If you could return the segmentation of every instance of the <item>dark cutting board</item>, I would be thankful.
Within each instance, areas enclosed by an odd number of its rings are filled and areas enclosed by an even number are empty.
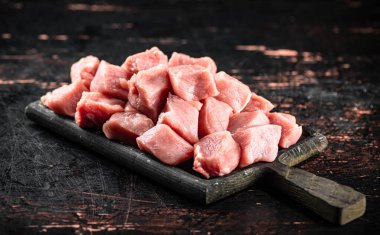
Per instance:
[[[331,222],[339,224],[345,224],[359,217],[364,214],[366,205],[365,195],[351,188],[302,170],[291,167],[323,151],[327,146],[327,140],[325,136],[306,127],[300,141],[289,149],[280,151],[275,162],[269,163],[259,163],[237,170],[226,176],[210,179],[205,179],[185,167],[174,167],[163,164],[150,155],[139,150],[140,149],[109,140],[100,132],[83,129],[77,126],[73,120],[56,114],[44,106],[38,100],[28,105],[25,110],[27,117],[48,129],[66,138],[98,153],[185,196],[194,201],[204,204],[209,204],[238,192],[252,185],[264,176],[269,179],[273,186],[280,191]]]

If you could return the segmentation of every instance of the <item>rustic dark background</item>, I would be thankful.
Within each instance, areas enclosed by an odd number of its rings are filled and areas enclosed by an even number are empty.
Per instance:
[[[379,171],[380,99],[380,8],[376,1],[347,0],[331,1],[283,1],[189,1],[100,1],[0,1],[0,234],[33,234],[38,233],[59,234],[67,232],[75,234],[102,234],[107,231],[195,234],[246,233],[311,234],[326,233],[342,234],[373,233],[380,231],[380,175]],[[306,170],[354,188],[367,195],[367,213],[359,219],[343,227],[330,224],[272,190],[265,183],[209,206],[196,205],[134,172],[127,170],[40,127],[25,118],[23,108],[51,89],[69,81],[70,65],[84,55],[92,54],[120,65],[128,55],[156,45],[166,52],[181,51],[195,56],[208,55],[214,58],[220,68],[250,84],[251,89],[269,98],[282,110],[296,115],[301,124],[315,127],[327,136],[330,143],[329,148],[323,153],[298,166]]]

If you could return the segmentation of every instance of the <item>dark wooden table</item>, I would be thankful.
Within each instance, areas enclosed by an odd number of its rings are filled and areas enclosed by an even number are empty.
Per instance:
[[[14,1],[0,0],[0,228],[0,234],[70,233],[74,234],[102,234],[108,231],[115,232],[201,234],[242,233],[316,234],[327,233],[341,234],[374,233],[380,230],[380,172],[379,136],[380,132],[380,8],[376,1],[259,1],[139,1],[126,4],[121,1],[99,1],[92,3],[81,1]],[[167,53],[181,51],[195,56],[208,55],[215,59],[220,69],[232,74],[249,84],[252,90],[269,98],[283,111],[294,113],[301,124],[313,126],[328,136],[329,147],[324,153],[309,160],[298,167],[352,187],[367,195],[367,213],[359,219],[343,227],[330,224],[268,187],[264,181],[259,185],[212,205],[200,206],[148,180],[143,176],[125,169],[93,152],[82,148],[44,129],[24,117],[24,107],[51,89],[68,82],[70,65],[82,56],[92,54],[119,65],[130,54],[156,45]]]

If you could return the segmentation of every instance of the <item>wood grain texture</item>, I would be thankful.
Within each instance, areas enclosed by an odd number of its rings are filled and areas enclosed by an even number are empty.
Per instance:
[[[253,1],[249,0],[233,1],[217,0],[194,1],[186,0],[130,1],[114,0],[76,1],[20,0],[16,1],[0,0],[0,225],[0,234],[121,234],[125,233],[190,234],[377,234],[380,229],[380,142],[379,138],[380,128],[380,62],[379,5],[377,0],[334,1]],[[219,70],[223,70],[248,84],[253,91],[268,98],[277,105],[276,110],[293,114],[303,126],[311,126],[328,138],[329,146],[323,153],[298,164],[298,168],[353,188],[366,195],[367,211],[362,217],[344,226],[335,226],[279,193],[272,186],[271,177],[264,178],[244,191],[207,206],[200,206],[101,156],[42,128],[24,116],[24,107],[47,92],[69,81],[69,66],[83,56],[91,54],[116,64],[121,64],[127,55],[147,49],[152,46],[158,46],[167,54],[177,51],[196,56],[208,55],[215,59]]]
[[[310,157],[316,154],[320,153],[327,147],[328,143],[327,139],[325,136],[309,127],[303,127],[303,138],[300,139],[297,146],[293,146],[285,151],[280,151],[278,155],[277,161],[285,165],[290,166],[294,166],[306,160]],[[315,140],[311,142],[305,143],[305,135],[308,135],[309,139],[312,138]]]
[[[350,187],[342,185],[330,180],[313,174],[300,169],[287,167],[281,164],[276,164],[270,166],[271,174],[273,178],[272,184],[284,194],[295,200],[321,216],[328,221],[342,225],[346,224],[360,217],[365,213],[366,203],[365,195],[356,191]]]

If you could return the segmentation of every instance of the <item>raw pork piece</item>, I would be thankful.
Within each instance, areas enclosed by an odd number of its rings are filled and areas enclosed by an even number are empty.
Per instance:
[[[203,105],[203,103],[199,101],[186,101],[189,103],[199,111],[200,111]]]
[[[137,112],[139,111],[132,106],[131,105],[128,101],[127,104],[125,106],[124,111],[127,112]]]
[[[193,100],[198,101],[204,99],[208,97],[215,96],[219,94],[218,90],[217,90],[213,74],[207,69],[199,65],[181,65],[174,67],[169,67],[169,73],[170,81],[174,91],[174,93],[183,99],[189,101]]]
[[[237,131],[233,135],[234,140],[241,146],[242,152],[239,164],[240,168],[244,167],[256,162],[273,162],[277,156],[278,150],[278,144],[281,137],[281,127],[277,125],[273,125],[269,124],[269,125],[256,126],[244,129],[242,128]]]
[[[198,123],[199,111],[193,105],[186,101],[174,95],[169,94],[166,104],[163,111],[160,115],[157,123],[165,124],[171,127],[175,131],[183,138],[187,141],[192,144],[198,142]]]
[[[296,123],[296,119],[295,116],[291,115],[292,114],[282,113],[272,113],[268,116],[274,116],[279,115],[285,118],[290,122],[292,123]]]
[[[127,80],[127,75],[125,70],[119,66],[113,65],[103,60],[100,63],[98,70],[92,82],[91,81],[90,91],[99,92],[108,96],[115,98],[121,99],[125,101],[128,100],[128,90],[121,86],[121,80]]]
[[[234,109],[234,113],[238,113],[242,111],[246,106],[251,98],[251,92],[248,86],[244,84],[235,78],[230,76],[223,71],[217,73],[215,77],[217,88],[220,94],[215,98],[226,103],[230,105]]]
[[[297,125],[295,117],[289,114],[281,113],[271,113],[267,114],[269,119],[272,124],[274,124],[278,125],[282,127],[281,140],[280,138],[279,146],[283,148],[287,148],[294,144],[298,141],[302,134],[302,126]]]
[[[138,146],[140,149],[152,154],[160,160],[165,163],[169,165],[176,165],[189,159],[193,156],[194,148],[174,131],[168,126],[164,124],[159,124],[154,127],[145,132],[145,133],[136,139]]]
[[[269,113],[274,107],[274,105],[268,100],[261,96],[259,96],[253,92],[252,91],[252,96],[250,100],[242,112],[250,112],[254,111],[261,110],[265,113]]]
[[[71,81],[74,82],[78,80],[82,80],[84,84],[87,88],[90,88],[91,81],[92,81],[95,75],[98,68],[99,64],[100,63],[98,58],[90,55],[83,58],[82,58],[71,66],[71,70],[70,74],[71,78]]]
[[[174,52],[168,62],[169,67],[173,67],[181,65],[199,65],[206,68],[213,74],[215,74],[217,70],[217,67],[214,61],[214,60],[209,57],[205,57],[195,58],[189,56],[185,54]]]
[[[81,98],[83,92],[88,90],[81,80],[75,80],[72,84],[63,86],[56,89],[51,92],[49,92],[44,96],[41,97],[41,102],[50,109],[59,114],[74,117],[77,104]]]
[[[75,120],[79,127],[97,128],[101,128],[104,123],[110,118],[112,114],[119,112],[124,112],[124,101],[117,99],[108,97],[98,92],[83,92],[82,96],[76,107]]]
[[[199,114],[199,138],[215,132],[223,131],[227,130],[228,125],[229,123],[229,119],[232,114],[232,108],[227,104],[212,97],[208,97],[210,98],[205,99],[201,110]]]
[[[103,124],[103,131],[105,135],[108,139],[117,140],[121,141],[128,144],[136,145],[136,138],[141,135],[154,126],[153,121],[144,115],[138,112],[128,111],[129,112],[117,113],[113,114],[109,120]]]
[[[221,131],[206,136],[194,145],[194,164],[193,169],[208,178],[215,176],[222,176],[228,174],[234,170],[238,166],[240,158],[241,150],[239,144],[235,142],[231,135],[229,131]]]
[[[147,116],[156,122],[159,114],[165,105],[166,99],[168,95],[171,88],[167,70],[167,66],[163,65],[158,65],[158,66],[142,71],[135,75],[128,81],[129,93],[128,95],[129,103],[139,111]]]
[[[122,66],[127,72],[128,78],[130,78],[134,75],[132,74],[136,74],[140,71],[148,69],[156,66],[160,64],[167,65],[168,61],[168,59],[166,55],[158,48],[154,47],[144,52],[139,53],[129,56],[125,61]]]
[[[253,126],[264,125],[269,124],[270,122],[268,118],[265,114],[265,113],[260,110],[258,111],[248,112],[244,112],[236,114],[235,114],[230,118],[228,128],[227,128],[231,133],[235,133],[239,128],[244,128]]]

